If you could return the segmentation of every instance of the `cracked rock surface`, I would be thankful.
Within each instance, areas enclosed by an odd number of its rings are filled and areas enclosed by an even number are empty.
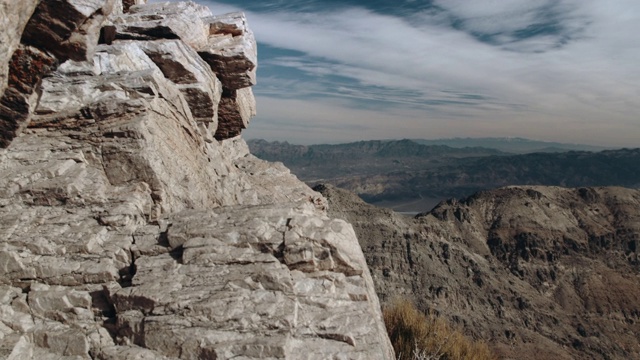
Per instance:
[[[382,320],[371,277],[351,224],[327,217],[325,199],[298,180],[281,164],[268,163],[252,156],[239,134],[255,111],[255,101],[249,87],[255,83],[255,42],[242,13],[214,17],[209,9],[192,3],[154,3],[89,0],[59,1],[44,0],[37,4],[22,3],[11,19],[0,18],[14,29],[27,28],[20,41],[12,38],[0,57],[9,79],[0,106],[2,148],[0,154],[0,359],[394,359]],[[35,41],[33,34],[51,27],[52,21],[65,24],[46,43]],[[16,67],[16,55],[29,61],[44,59],[43,66]],[[63,14],[53,10],[63,1],[70,10]],[[203,53],[219,55],[214,66]]]

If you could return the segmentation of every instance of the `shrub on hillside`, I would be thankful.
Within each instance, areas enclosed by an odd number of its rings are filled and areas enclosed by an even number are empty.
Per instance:
[[[444,319],[431,315],[427,316],[418,310],[408,300],[399,300],[383,310],[385,324],[398,359],[399,360],[492,360],[497,359],[484,342],[470,340],[460,331],[454,328]]]

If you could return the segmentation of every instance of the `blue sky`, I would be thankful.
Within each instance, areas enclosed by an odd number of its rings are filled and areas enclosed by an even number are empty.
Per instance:
[[[541,140],[611,146],[640,147],[640,2],[636,0],[475,0],[319,1],[313,0],[267,1],[199,1],[217,14],[239,10],[244,11],[258,42],[258,83],[254,88],[259,112],[243,135],[247,138],[262,138],[304,144],[341,142],[370,139],[514,136]]]

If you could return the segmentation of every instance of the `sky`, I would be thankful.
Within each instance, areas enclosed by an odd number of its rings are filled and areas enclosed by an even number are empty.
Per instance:
[[[640,0],[373,0],[369,1],[265,0],[197,0],[217,14],[243,10],[258,42],[258,82],[253,89],[257,102],[258,114],[243,134],[245,138],[261,138],[300,144],[333,143],[375,139],[478,137],[521,137],[538,140],[620,147],[640,147]]]

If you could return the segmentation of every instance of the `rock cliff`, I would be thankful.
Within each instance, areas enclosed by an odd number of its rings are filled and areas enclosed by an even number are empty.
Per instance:
[[[255,40],[242,13],[214,16],[208,8],[189,2],[147,4],[139,0],[0,0],[0,202],[0,358],[12,359],[393,359],[373,283],[353,230],[349,223],[327,217],[325,199],[292,176],[284,166],[253,158],[239,135],[256,111],[252,91],[257,60]]]
[[[638,256],[638,243],[640,239],[640,190],[612,187],[590,188],[569,188],[534,186],[513,186],[479,193],[464,200],[443,202],[430,212],[418,215],[415,219],[363,203],[355,194],[327,185],[316,187],[329,201],[331,215],[345,219],[353,224],[368,262],[381,301],[385,303],[399,296],[411,298],[425,311],[433,311],[462,326],[467,333],[488,342],[501,357],[510,359],[640,359],[638,340],[640,332],[640,262]]]

